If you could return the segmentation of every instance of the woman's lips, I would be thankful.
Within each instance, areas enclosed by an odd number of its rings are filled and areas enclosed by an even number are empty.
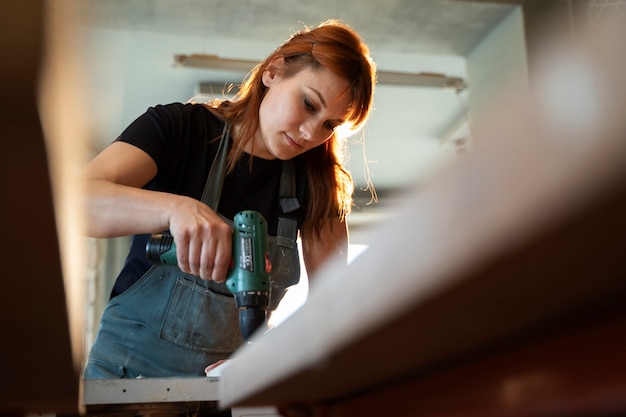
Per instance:
[[[303,147],[303,146],[294,141],[289,135],[285,134],[286,138],[288,142],[293,148],[297,150],[301,150]]]

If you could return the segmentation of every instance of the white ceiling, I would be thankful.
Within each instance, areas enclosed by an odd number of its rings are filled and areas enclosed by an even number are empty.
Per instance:
[[[207,37],[218,35],[243,39],[261,39],[277,44],[286,38],[290,31],[301,28],[301,23],[312,25],[329,18],[343,19],[360,32],[374,51],[381,52],[416,53],[432,53],[440,55],[467,55],[489,30],[495,26],[514,6],[502,1],[404,0],[317,0],[313,2],[304,2],[300,0],[134,0],[88,0],[83,17],[85,23],[95,26]]]
[[[297,0],[84,0],[79,20],[88,45],[84,65],[91,70],[90,79],[99,86],[93,90],[100,102],[95,137],[99,148],[112,140],[126,124],[149,106],[167,101],[181,101],[192,93],[186,83],[179,91],[176,83],[207,81],[237,82],[243,75],[185,68],[172,68],[173,54],[209,53],[232,58],[260,60],[286,39],[291,32],[330,18],[342,19],[358,31],[368,44],[379,69],[388,71],[441,73],[467,79],[465,59],[477,44],[516,6],[500,2],[417,0],[319,0],[312,2]],[[359,187],[365,185],[363,151],[369,161],[374,184],[379,191],[398,189],[419,180],[421,174],[451,151],[440,144],[462,122],[467,110],[467,91],[458,93],[452,90],[395,86],[378,84],[375,98],[375,109],[371,120],[364,131],[366,147],[351,145],[349,166]]]

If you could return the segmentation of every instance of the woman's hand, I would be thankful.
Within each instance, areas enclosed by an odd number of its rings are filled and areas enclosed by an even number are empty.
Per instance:
[[[169,211],[168,220],[168,226],[176,244],[178,266],[184,272],[199,276],[203,279],[221,282],[225,280],[231,260],[232,252],[232,228],[226,223],[210,208],[197,200],[187,197],[181,197],[174,200]]]
[[[207,377],[212,376],[218,376],[220,375],[223,368],[222,368],[218,370],[217,368],[221,366],[226,364],[229,360],[225,359],[214,363],[210,365],[205,368],[205,373]]]

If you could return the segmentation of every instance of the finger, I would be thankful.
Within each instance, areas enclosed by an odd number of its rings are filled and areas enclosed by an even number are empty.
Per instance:
[[[222,360],[221,360],[210,365],[205,368],[205,373],[209,372],[211,370],[216,368],[221,365],[227,361],[226,359]]]
[[[202,251],[200,259],[200,271],[199,275],[202,279],[207,280],[211,280],[214,266],[215,258],[215,241],[213,236],[207,237],[202,247]]]
[[[189,247],[189,255],[188,259],[190,272],[194,275],[201,276],[202,270],[201,272],[202,258],[205,244],[200,238],[195,238],[190,240]]]
[[[176,251],[178,267],[185,273],[191,273],[189,266],[189,242],[187,236],[183,235],[175,236],[176,246]]]
[[[212,274],[212,279],[217,282],[225,282],[231,263],[232,255],[232,230],[229,226],[222,238],[218,242],[216,250]]]

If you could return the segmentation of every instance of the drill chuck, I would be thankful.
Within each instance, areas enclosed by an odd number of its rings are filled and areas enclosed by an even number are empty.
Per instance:
[[[266,311],[269,305],[269,293],[265,291],[241,291],[234,294],[236,304],[239,309],[239,321],[240,331],[244,339],[248,340],[251,335],[265,324],[266,320]]]

